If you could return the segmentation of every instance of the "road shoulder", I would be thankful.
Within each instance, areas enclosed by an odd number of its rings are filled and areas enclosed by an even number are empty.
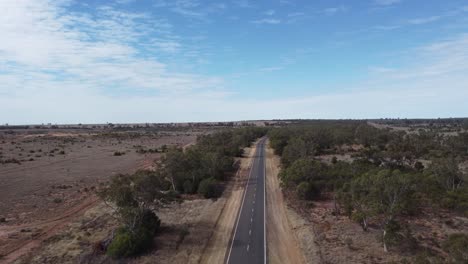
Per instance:
[[[278,176],[280,165],[279,157],[276,156],[271,148],[267,146],[266,152],[267,206],[267,227],[268,255],[269,263],[318,263],[315,254],[314,236],[312,231],[292,209],[288,207],[282,193]]]

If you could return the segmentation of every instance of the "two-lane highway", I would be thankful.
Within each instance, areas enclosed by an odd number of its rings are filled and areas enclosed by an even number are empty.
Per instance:
[[[266,138],[262,138],[257,145],[244,193],[242,203],[238,214],[233,236],[226,259],[227,264],[258,264],[267,262],[266,245],[266,236],[265,213],[266,207],[265,202],[265,193],[266,189],[265,184],[265,144]]]

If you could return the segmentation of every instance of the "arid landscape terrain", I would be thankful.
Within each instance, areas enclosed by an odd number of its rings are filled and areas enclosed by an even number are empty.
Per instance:
[[[405,228],[396,230],[399,246],[389,242],[389,250],[385,251],[382,243],[379,211],[366,210],[368,221],[365,232],[359,218],[355,218],[358,208],[352,209],[352,216],[347,215],[346,202],[337,198],[348,190],[335,187],[355,171],[353,167],[365,157],[367,166],[374,167],[373,163],[380,158],[378,169],[396,165],[400,170],[421,175],[413,166],[423,166],[431,174],[431,164],[440,154],[433,151],[454,153],[447,140],[463,140],[465,129],[443,123],[437,126],[418,123],[412,125],[375,120],[364,123],[348,122],[291,120],[283,122],[256,122],[239,129],[223,124],[213,126],[193,125],[175,128],[103,129],[42,128],[1,130],[0,199],[0,263],[225,263],[229,254],[240,211],[243,205],[258,143],[257,133],[270,136],[265,148],[266,242],[268,263],[455,263],[467,256],[451,252],[464,247],[464,242],[456,242],[454,249],[447,246],[447,239],[454,234],[467,233],[468,226],[462,193],[441,204],[425,196],[426,189],[416,189],[418,204],[409,211],[402,211],[394,217]],[[149,173],[150,177],[162,177],[176,189],[178,178],[169,171],[187,167],[181,176],[184,183],[175,200],[158,205],[153,209],[161,223],[149,249],[130,257],[115,257],[108,254],[108,248],[122,225],[122,216],[117,207],[100,194],[122,175],[132,177]],[[188,166],[199,150],[210,152],[210,148],[220,144],[229,153],[230,145],[242,136],[245,140],[239,153],[234,146],[233,169],[222,170],[216,187],[223,192],[208,199],[206,192],[192,190],[185,179],[196,170]],[[410,134],[413,140],[421,139],[421,149],[411,150],[409,142],[403,157],[396,155],[399,141],[389,141],[379,150],[371,148],[376,134],[396,136]],[[306,189],[304,194],[287,177],[314,178],[306,181],[322,189]],[[287,140],[281,156],[277,151],[279,142],[286,136],[309,140],[296,146],[293,139]],[[460,157],[458,183],[463,187],[468,162]],[[313,163],[301,169],[300,174],[294,174],[303,159]],[[431,137],[419,138],[425,135],[443,135],[437,142]],[[306,151],[309,142],[315,142],[313,152]],[[346,169],[334,175],[337,166],[342,166]],[[327,142],[349,141],[353,143],[335,144]],[[434,190],[430,191],[445,196],[443,190]],[[423,144],[438,144],[426,148]],[[325,129],[330,135],[321,134]],[[333,185],[326,183],[336,181]]]
[[[0,159],[2,163],[0,167],[0,216],[3,220],[0,227],[0,255],[8,256],[17,252],[26,253],[40,241],[51,237],[55,231],[93,207],[100,204],[94,191],[113,175],[120,173],[132,173],[139,169],[152,168],[165,148],[174,147],[183,147],[194,143],[198,135],[207,131],[163,131],[159,132],[131,131],[80,130],[40,129],[20,130],[0,130]]]

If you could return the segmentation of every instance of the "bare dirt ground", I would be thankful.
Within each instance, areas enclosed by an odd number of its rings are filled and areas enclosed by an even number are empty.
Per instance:
[[[0,224],[0,256],[3,256],[2,262],[11,261],[38,246],[43,242],[54,236],[57,231],[96,204],[96,200],[93,190],[107,180],[109,176],[118,173],[131,173],[138,169],[150,167],[160,155],[159,153],[136,153],[141,147],[152,149],[160,148],[164,145],[169,146],[173,145],[182,147],[195,141],[196,135],[185,133],[160,133],[140,134],[120,132],[112,134],[106,133],[86,132],[60,133],[54,132],[37,133],[29,132],[11,133],[0,132],[0,208],[0,218],[5,218],[5,222]],[[124,153],[116,157],[115,152]],[[8,160],[16,162],[3,162]]]
[[[267,193],[267,225],[268,257],[269,263],[289,263],[293,264],[298,263],[306,263],[305,257],[298,242],[297,234],[298,228],[294,227],[289,215],[287,206],[285,202],[281,191],[278,177],[279,167],[279,158],[274,155],[272,149],[268,148],[266,152],[266,171],[267,179],[266,183]]]
[[[200,263],[204,263],[208,264],[213,263],[223,263],[226,253],[229,249],[229,244],[241,202],[247,177],[251,166],[252,158],[255,152],[255,145],[251,148],[246,148],[243,153],[248,153],[240,161],[240,167],[236,176],[223,195],[225,197],[226,201],[215,227],[213,234],[201,259]]]

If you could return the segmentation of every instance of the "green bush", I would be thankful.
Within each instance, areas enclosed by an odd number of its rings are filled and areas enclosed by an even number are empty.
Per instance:
[[[161,223],[159,218],[150,210],[144,210],[135,218],[140,218],[139,225],[132,230],[123,227],[118,229],[116,234],[114,238],[109,246],[107,250],[107,254],[112,257],[117,258],[128,257],[136,255],[149,249],[152,245],[153,237],[159,229]]]
[[[468,263],[468,235],[463,233],[455,233],[457,234],[453,234],[449,235],[448,239],[443,243],[443,248],[449,255],[451,259],[454,263]]]
[[[150,248],[152,243],[153,236],[151,232],[145,228],[141,228],[133,232],[125,228],[120,228],[117,232],[114,238],[109,246],[107,250],[107,254],[112,257],[116,258],[129,257],[136,255]]]
[[[122,257],[128,257],[134,255],[136,250],[135,249],[134,236],[126,229],[122,229],[124,228],[118,230],[114,238],[109,246],[107,250],[107,254],[110,256],[117,258]]]
[[[199,194],[204,196],[206,198],[213,198],[218,196],[219,194],[218,190],[217,189],[217,183],[215,179],[213,178],[208,178],[203,180],[202,180],[199,185],[198,192]]]

